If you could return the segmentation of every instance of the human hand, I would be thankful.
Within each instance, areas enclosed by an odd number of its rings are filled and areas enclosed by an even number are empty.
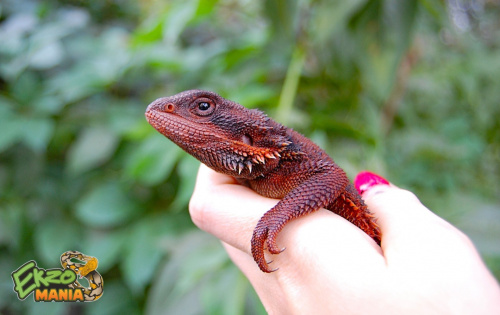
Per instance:
[[[325,314],[339,313],[346,314],[430,314],[500,314],[500,287],[482,261],[474,246],[467,236],[423,206],[412,193],[398,188],[373,175],[365,174],[373,185],[363,186],[359,179],[356,184],[363,188],[363,198],[375,216],[382,231],[382,243],[380,247],[367,235],[346,220],[328,210],[322,209],[288,223],[277,237],[277,244],[288,249],[278,255],[267,256],[279,270],[270,274],[262,273],[253,260],[250,249],[250,242],[253,230],[261,216],[278,201],[260,196],[248,188],[240,185],[231,177],[217,173],[201,164],[195,189],[190,204],[190,215],[197,226],[220,239],[231,258],[249,279],[269,313],[302,314],[306,313]]]

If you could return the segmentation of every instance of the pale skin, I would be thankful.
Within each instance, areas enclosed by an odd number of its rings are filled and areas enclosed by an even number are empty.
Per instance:
[[[278,201],[266,198],[237,183],[232,177],[217,173],[201,164],[196,185],[190,204],[190,213],[194,223],[201,229],[219,238],[233,261],[243,272],[251,282],[269,314],[500,314],[500,287],[485,265],[471,241],[466,235],[422,205],[414,194],[393,185],[377,185],[370,188],[362,195],[369,208],[377,218],[383,235],[381,247],[359,229],[341,217],[324,209],[290,222],[277,237],[277,244],[287,249],[278,255],[267,254],[267,260],[273,260],[270,266],[279,270],[269,274],[261,272],[251,256],[250,241],[254,227],[261,216]]]

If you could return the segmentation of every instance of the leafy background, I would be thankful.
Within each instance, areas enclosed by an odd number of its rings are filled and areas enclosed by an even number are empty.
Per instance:
[[[307,0],[196,0],[150,1],[8,0],[0,3],[0,271],[0,312],[6,314],[50,312],[56,314],[182,313],[187,314],[261,314],[265,312],[247,280],[230,262],[218,242],[195,228],[186,211],[199,163],[154,131],[143,117],[146,105],[156,98],[192,88],[210,89],[249,107],[261,107],[279,121],[306,134],[327,150],[351,177],[364,168],[381,173],[395,183],[416,192],[426,205],[470,235],[493,273],[500,278],[500,90],[497,83],[500,70],[500,2],[491,0],[408,1],[388,0],[317,1]],[[78,250],[98,258],[106,289],[101,301],[86,304],[46,303],[20,302],[15,297],[10,272],[32,258],[43,268],[58,267],[60,254],[67,250]]]

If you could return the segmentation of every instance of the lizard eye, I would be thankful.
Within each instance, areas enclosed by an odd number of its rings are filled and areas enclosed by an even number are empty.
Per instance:
[[[198,100],[192,105],[191,109],[193,113],[199,116],[207,116],[213,113],[215,109],[216,105],[215,104],[212,100],[203,98]]]
[[[199,110],[204,111],[208,110],[210,107],[210,105],[206,102],[200,102],[198,105]]]

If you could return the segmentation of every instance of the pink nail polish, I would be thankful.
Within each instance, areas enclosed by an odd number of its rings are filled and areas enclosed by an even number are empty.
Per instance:
[[[367,171],[363,171],[358,174],[354,180],[354,184],[357,191],[361,194],[362,194],[369,189],[374,186],[379,185],[389,185],[388,181],[382,177],[376,174]]]

